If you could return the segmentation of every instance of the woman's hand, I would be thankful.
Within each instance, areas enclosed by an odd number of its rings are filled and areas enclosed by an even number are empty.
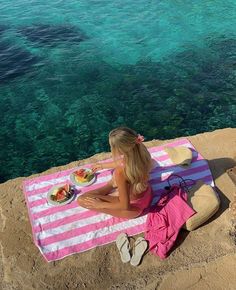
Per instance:
[[[94,197],[88,197],[84,198],[84,204],[86,208],[90,209],[94,208],[95,209],[100,209],[104,208],[104,206],[106,202],[101,201],[101,199]]]
[[[102,164],[98,163],[96,163],[92,165],[92,171],[95,172],[99,170],[102,170],[103,168]]]

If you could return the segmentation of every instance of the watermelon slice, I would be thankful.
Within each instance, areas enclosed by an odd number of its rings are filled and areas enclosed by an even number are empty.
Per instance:
[[[60,203],[66,201],[68,198],[68,193],[70,193],[70,185],[68,184],[66,184],[60,187],[55,189],[51,195],[50,197],[51,199],[52,200]]]
[[[57,196],[57,200],[64,199],[65,195],[64,194],[64,189],[60,189],[57,191],[56,198]]]

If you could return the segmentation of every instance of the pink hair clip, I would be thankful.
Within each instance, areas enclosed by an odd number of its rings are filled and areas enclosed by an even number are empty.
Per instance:
[[[143,136],[139,134],[138,135],[136,138],[135,143],[138,144],[142,143],[144,140],[144,136]]]

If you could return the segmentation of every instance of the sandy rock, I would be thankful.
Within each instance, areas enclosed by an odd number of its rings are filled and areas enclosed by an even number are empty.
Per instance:
[[[178,242],[168,258],[163,261],[151,254],[146,254],[140,267],[133,267],[129,264],[124,264],[120,261],[119,254],[114,243],[85,252],[67,257],[62,260],[50,263],[46,262],[33,242],[31,228],[22,188],[22,183],[25,178],[17,178],[6,182],[0,185],[0,289],[9,290],[35,290],[55,289],[59,290],[72,289],[91,289],[95,290],[120,289],[147,289],[151,290],[158,289],[164,290],[175,289],[231,289],[236,283],[235,276],[235,260],[236,248],[232,238],[229,234],[231,223],[231,216],[228,208],[235,192],[235,186],[226,173],[226,170],[236,165],[236,129],[229,128],[188,137],[198,151],[208,160],[221,200],[221,209],[205,225],[190,233],[184,231],[180,233]],[[40,174],[31,175],[29,178],[50,173],[84,164],[108,158],[110,157],[110,153],[101,153],[85,160],[73,162],[65,166],[52,168]],[[153,140],[145,143],[149,147],[164,144],[170,141]]]
[[[232,255],[228,255],[221,257],[216,260],[209,262],[199,266],[195,266],[178,271],[176,271],[166,275],[163,279],[158,289],[163,290],[170,289],[181,290],[185,289],[194,290],[207,290],[211,289],[220,290],[234,290],[236,283],[236,277],[235,273],[236,269],[236,262],[235,264],[236,254]]]

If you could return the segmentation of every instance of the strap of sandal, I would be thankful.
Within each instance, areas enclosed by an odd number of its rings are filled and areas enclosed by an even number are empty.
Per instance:
[[[119,248],[120,252],[121,250],[125,244],[126,244],[127,240],[124,240],[124,241]],[[130,249],[130,247],[129,238],[127,237],[129,245],[128,243],[128,249]]]
[[[134,245],[136,246],[140,244],[141,242],[146,241],[148,245],[148,241],[145,239],[144,239],[139,241]],[[143,254],[144,255],[149,252],[149,245]],[[136,247],[133,247],[134,249],[133,251],[135,255],[135,248]]]

